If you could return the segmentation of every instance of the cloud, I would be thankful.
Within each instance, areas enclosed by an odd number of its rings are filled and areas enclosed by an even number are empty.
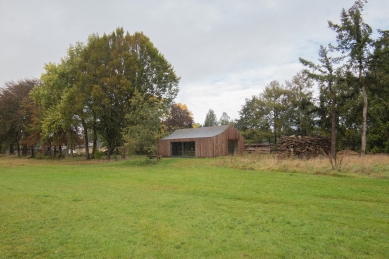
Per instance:
[[[298,63],[293,63],[276,66],[268,66],[237,73],[228,74],[221,77],[212,77],[200,82],[186,85],[186,87],[181,89],[176,102],[185,103],[192,112],[194,116],[195,121],[202,124],[205,120],[205,116],[209,109],[213,109],[219,118],[224,111],[233,119],[239,118],[239,111],[244,104],[246,99],[254,95],[259,95],[271,81],[276,80],[282,83],[290,79],[294,76],[296,71],[300,71],[303,67]]]
[[[327,20],[339,22],[339,14],[342,8],[349,8],[356,0],[331,0],[323,1],[301,0],[292,1],[284,0],[216,0],[212,1],[198,0],[160,0],[129,1],[123,0],[101,1],[61,1],[57,0],[49,1],[3,1],[0,10],[0,32],[2,36],[0,43],[0,86],[9,80],[18,80],[27,77],[39,77],[43,70],[44,63],[57,62],[64,56],[69,45],[80,41],[85,42],[91,33],[110,33],[118,27],[122,27],[130,32],[143,31],[172,65],[181,78],[179,95],[177,101],[185,103],[193,113],[196,121],[202,123],[209,108],[213,108],[219,117],[224,110],[233,118],[237,118],[239,110],[245,99],[258,92],[273,79],[282,82],[289,79],[301,69],[297,58],[302,57],[316,62],[319,45],[326,45],[335,40],[335,34],[328,27]],[[364,18],[375,29],[388,29],[389,21],[386,14],[389,9],[389,0],[374,0],[365,5]]]

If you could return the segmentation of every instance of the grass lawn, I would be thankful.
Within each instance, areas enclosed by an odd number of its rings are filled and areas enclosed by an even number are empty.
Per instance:
[[[216,159],[163,159],[159,162],[147,163],[143,157],[119,162],[96,162],[37,160],[0,157],[0,258],[389,258],[389,179],[374,177],[349,177],[236,169],[220,165]]]

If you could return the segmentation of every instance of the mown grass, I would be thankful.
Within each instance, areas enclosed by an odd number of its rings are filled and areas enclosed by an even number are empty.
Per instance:
[[[163,159],[159,162],[142,158],[116,162],[49,161],[45,160],[0,158],[0,258],[386,258],[389,253],[389,179],[374,177],[331,177],[324,175],[279,172],[264,170],[246,170],[231,168],[231,158],[201,159]]]

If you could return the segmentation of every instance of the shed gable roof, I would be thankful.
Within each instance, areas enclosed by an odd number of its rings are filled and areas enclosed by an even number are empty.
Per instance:
[[[221,125],[223,126],[203,127],[199,128],[179,129],[173,132],[173,133],[166,137],[161,140],[164,140],[175,139],[196,138],[200,138],[213,137],[218,135],[222,133],[230,127],[230,125]]]

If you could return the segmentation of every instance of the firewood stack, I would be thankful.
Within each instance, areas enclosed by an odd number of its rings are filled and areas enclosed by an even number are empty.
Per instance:
[[[284,157],[297,156],[300,158],[305,158],[309,159],[309,158],[318,156],[323,154],[323,150],[327,155],[330,150],[330,140],[326,138],[320,137],[300,136],[296,137],[294,135],[287,137],[283,137],[279,142],[277,146],[278,153],[283,155]]]

